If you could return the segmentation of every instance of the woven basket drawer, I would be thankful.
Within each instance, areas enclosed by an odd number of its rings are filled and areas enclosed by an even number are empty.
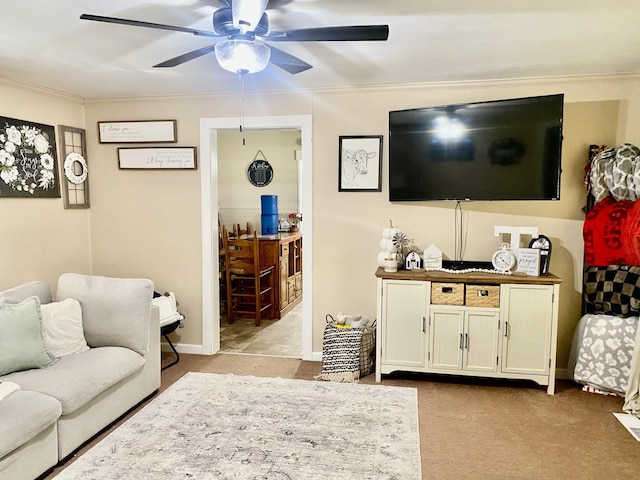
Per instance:
[[[431,304],[450,305],[464,305],[464,298],[465,284],[461,283],[448,283],[432,282],[431,287]]]
[[[476,285],[466,284],[465,303],[468,306],[498,308],[500,303],[499,296],[500,287],[496,285]]]

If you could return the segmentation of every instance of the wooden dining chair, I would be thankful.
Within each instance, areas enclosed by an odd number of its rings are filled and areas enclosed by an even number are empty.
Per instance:
[[[236,316],[255,318],[255,326],[260,326],[261,318],[273,318],[275,291],[274,265],[264,266],[260,265],[259,242],[256,232],[250,238],[244,238],[229,236],[225,229],[223,229],[223,247],[225,254],[226,281],[227,291],[227,323],[233,323]]]
[[[220,314],[227,314],[227,286],[226,263],[225,249],[224,244],[223,235],[227,235],[226,229],[219,224],[218,235],[218,249],[217,253],[218,257],[219,273],[219,292]]]
[[[246,222],[246,226],[242,229],[241,224],[233,224],[233,236],[237,237],[251,235],[253,232],[251,228],[250,222]]]

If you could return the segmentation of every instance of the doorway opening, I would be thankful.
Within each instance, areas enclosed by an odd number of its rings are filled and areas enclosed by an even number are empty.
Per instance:
[[[200,141],[201,163],[200,161],[202,220],[202,257],[203,261],[202,284],[203,313],[202,334],[203,354],[212,354],[220,351],[220,306],[218,252],[218,225],[215,220],[218,210],[219,151],[218,136],[219,132],[238,129],[238,119],[234,117],[224,118],[203,118],[200,123]],[[301,164],[299,180],[300,192],[299,203],[300,211],[304,212],[305,220],[300,226],[304,241],[304,247],[302,251],[302,262],[304,274],[302,278],[302,289],[305,293],[302,305],[302,360],[312,360],[312,276],[311,272],[312,244],[312,187],[311,168],[312,164],[311,141],[311,115],[296,115],[290,116],[245,117],[245,130],[267,130],[298,129],[300,136],[300,150]]]
[[[233,130],[218,130],[217,136],[218,166],[218,227],[232,233],[267,235],[259,239],[262,262],[275,262],[271,283],[271,304],[268,315],[262,315],[260,325],[256,326],[255,315],[235,317],[233,323],[228,323],[227,281],[225,282],[224,256],[221,251],[220,326],[220,351],[224,353],[238,353],[298,358],[302,358],[302,303],[304,299],[301,281],[301,259],[298,253],[303,247],[302,238],[297,238],[297,233],[291,233],[287,219],[300,212],[301,133],[299,129],[275,129],[259,130],[245,129],[241,132],[237,128]],[[277,207],[277,214],[262,218],[262,202],[263,196],[269,207]],[[277,230],[281,239],[276,240],[268,239]]]

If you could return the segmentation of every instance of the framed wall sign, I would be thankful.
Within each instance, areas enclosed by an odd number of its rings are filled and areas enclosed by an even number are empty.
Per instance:
[[[48,197],[59,198],[60,194],[55,135],[55,130],[53,126],[5,117],[0,117],[0,197]]]
[[[356,191],[364,191],[381,192],[382,154],[382,135],[376,136],[339,136],[339,192]]]
[[[196,154],[196,147],[138,147],[124,148],[118,148],[119,169],[197,169]]]
[[[98,134],[100,143],[173,143],[177,142],[177,124],[176,120],[142,120],[140,121],[108,121],[98,122]]]

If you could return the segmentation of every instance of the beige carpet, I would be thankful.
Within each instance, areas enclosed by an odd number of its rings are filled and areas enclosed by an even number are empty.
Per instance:
[[[446,376],[407,375],[385,376],[384,385],[417,387],[422,470],[424,479],[537,479],[637,479],[640,466],[640,445],[613,416],[613,412],[621,412],[622,399],[581,392],[572,382],[558,381],[556,396],[547,395],[545,389],[529,382],[486,381]],[[162,372],[162,390],[189,371],[306,379],[311,380],[320,370],[320,363],[293,359],[229,354],[203,356],[183,354],[179,364]],[[367,384],[376,383],[371,374],[360,382]],[[64,465],[45,478],[52,478]]]

